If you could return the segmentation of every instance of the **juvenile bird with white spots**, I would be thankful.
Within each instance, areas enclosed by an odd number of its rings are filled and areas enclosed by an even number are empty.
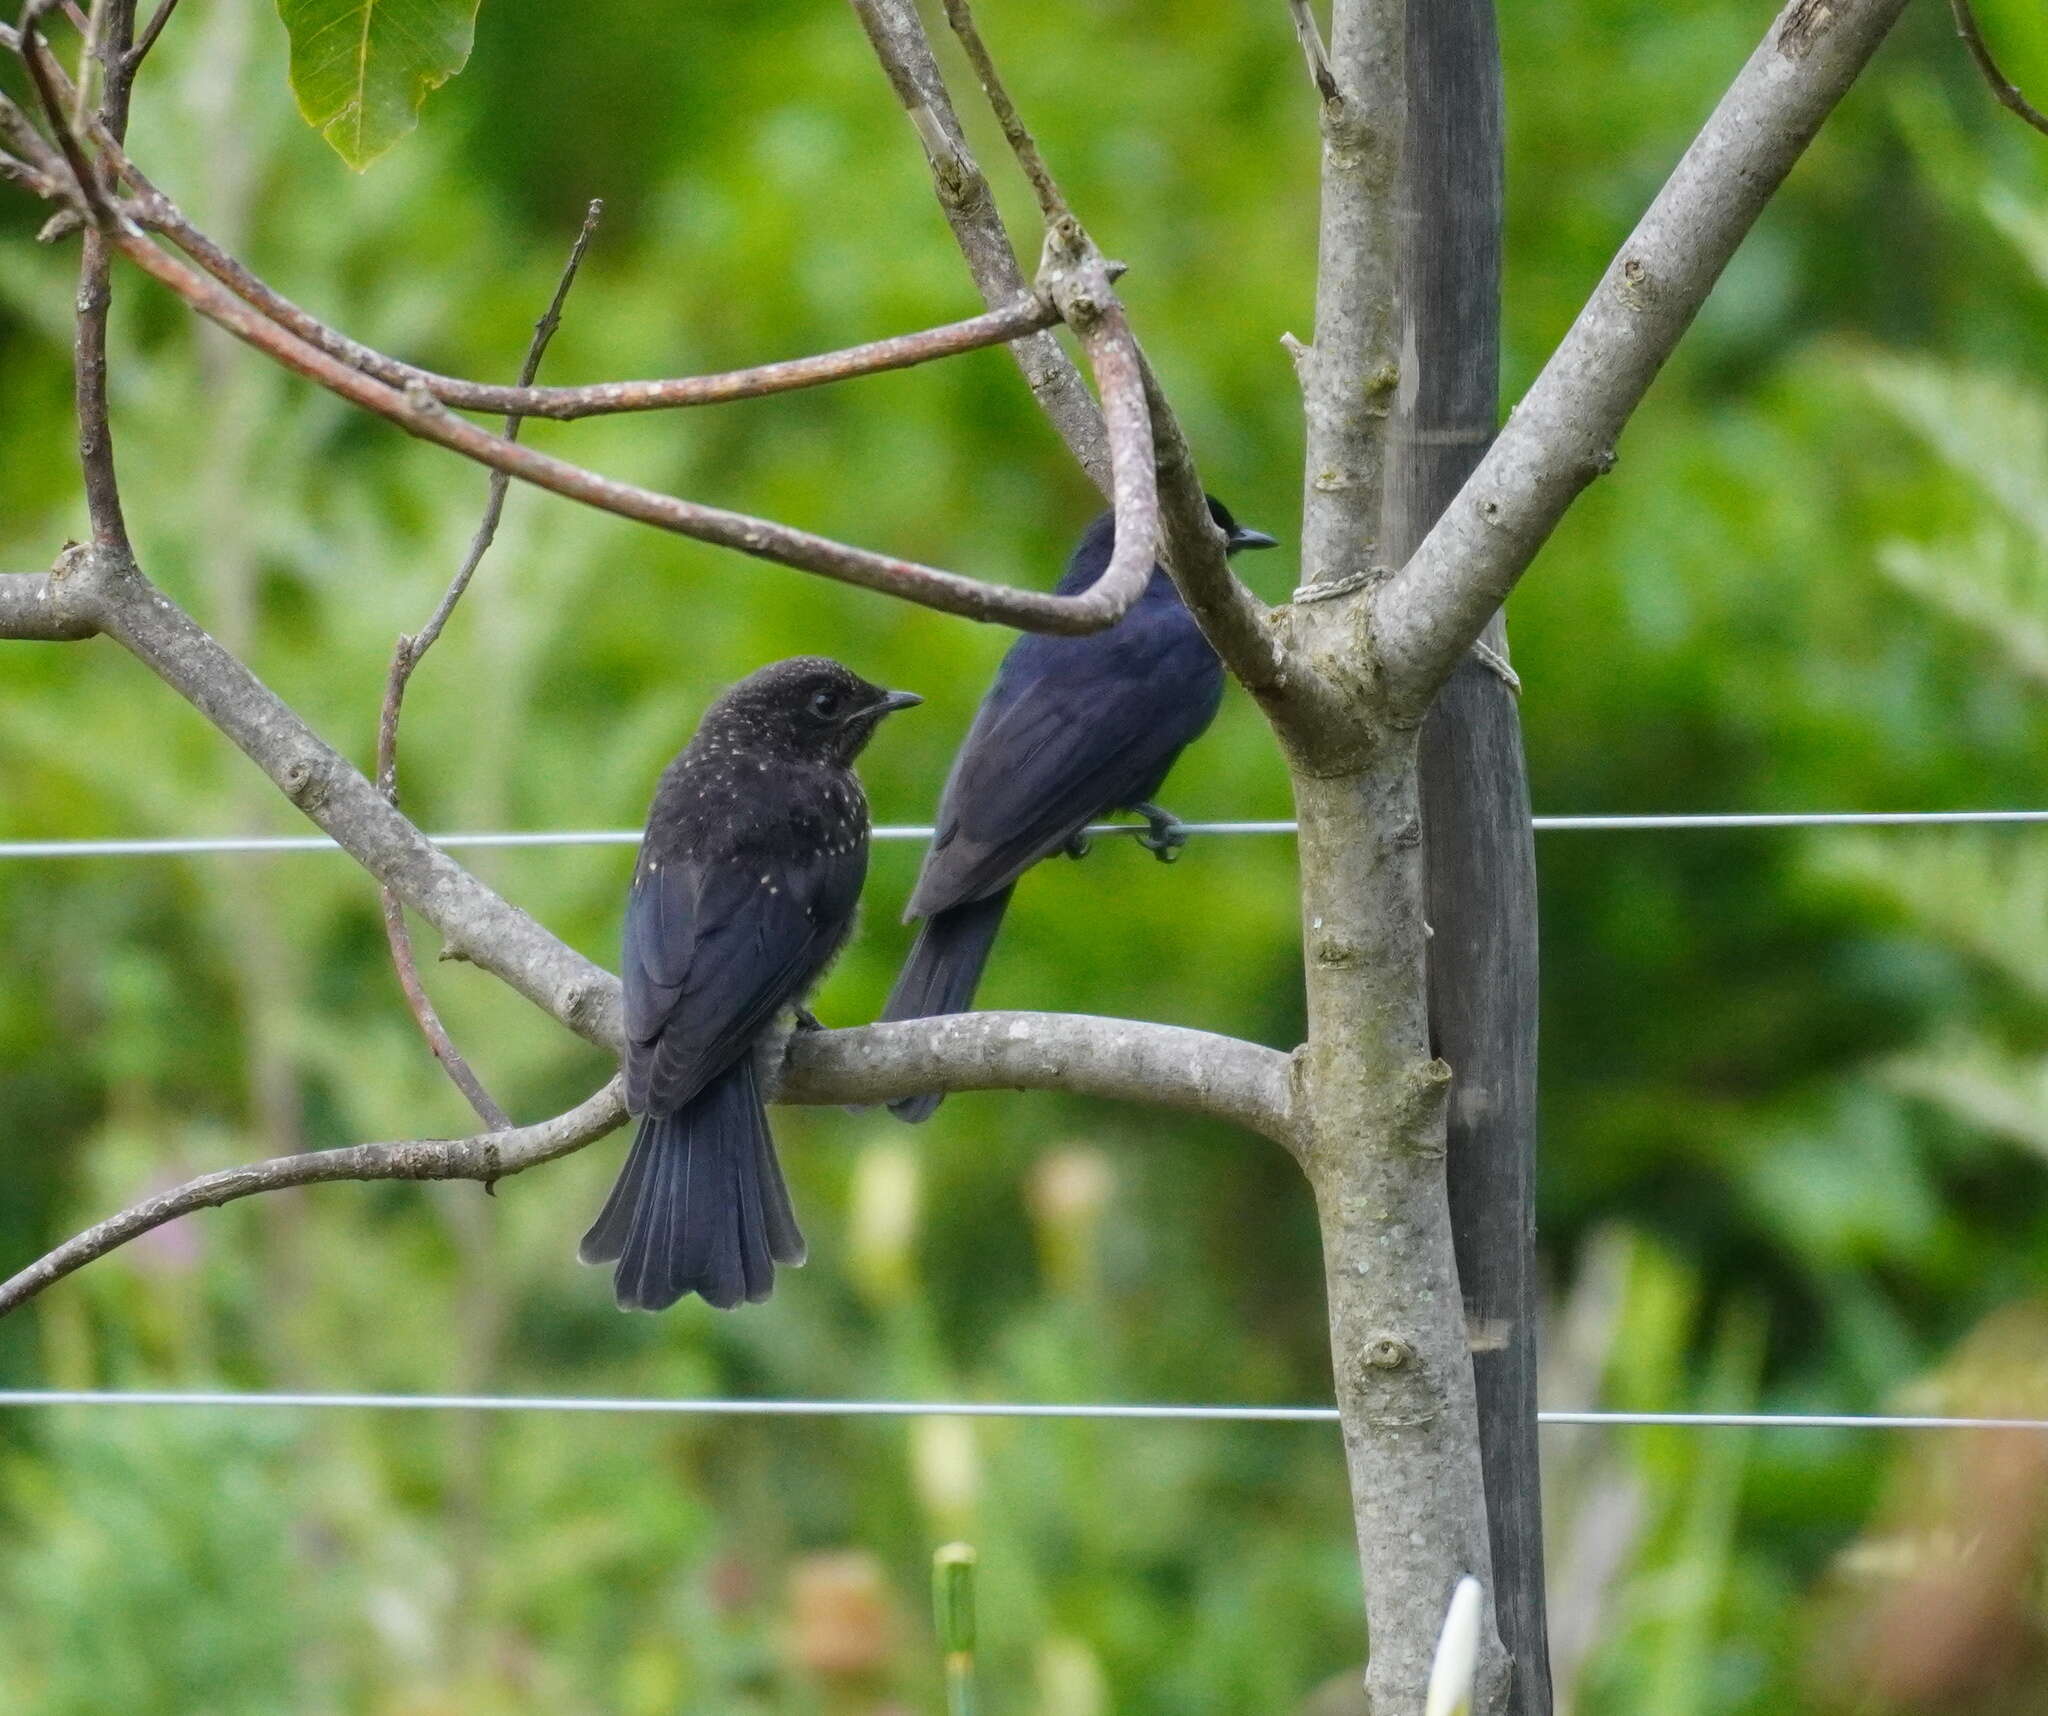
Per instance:
[[[579,1249],[583,1262],[615,1264],[614,1291],[620,1308],[661,1310],[692,1291],[722,1309],[769,1296],[777,1264],[799,1265],[806,1255],[756,1083],[754,1044],[786,1009],[809,1021],[802,1004],[850,935],[868,860],[870,809],[852,765],[886,714],[922,701],[912,693],[883,690],[826,657],[801,657],[763,667],[718,698],[657,786],[628,901],[623,942],[626,1095],[641,1124],[619,1178]]]

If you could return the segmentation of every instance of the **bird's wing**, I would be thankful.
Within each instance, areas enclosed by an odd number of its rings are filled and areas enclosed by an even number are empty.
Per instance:
[[[850,925],[866,869],[865,846],[795,862],[782,858],[641,861],[626,911],[623,952],[627,1095],[634,1112],[673,1112],[742,1054],[781,1008],[798,1000],[838,949]]]
[[[1182,749],[1208,725],[1220,694],[1220,670],[1197,634],[1155,648],[1079,649],[1085,640],[1025,639],[1013,650],[959,751],[939,808],[937,829],[911,902],[910,915],[921,917],[1008,887],[1031,864],[1063,847],[1090,819],[1152,791]]]

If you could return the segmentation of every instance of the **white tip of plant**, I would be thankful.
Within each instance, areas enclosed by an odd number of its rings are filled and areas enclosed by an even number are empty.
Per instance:
[[[1479,1580],[1468,1576],[1462,1578],[1453,1594],[1436,1651],[1426,1697],[1425,1716],[1470,1716],[1475,1686],[1484,1598]]]

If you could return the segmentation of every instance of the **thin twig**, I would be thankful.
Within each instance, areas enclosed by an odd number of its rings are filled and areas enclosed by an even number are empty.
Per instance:
[[[1080,634],[1101,630],[1121,617],[1143,588],[1143,580],[1106,577],[1087,591],[1068,596],[1001,586],[842,544],[783,524],[696,503],[611,479],[499,436],[452,414],[421,387],[400,392],[303,342],[139,235],[123,232],[114,240],[125,255],[203,315],[287,368],[415,435],[574,501],[702,541],[963,616],[1037,631]]]
[[[30,0],[22,14],[19,36],[21,57],[86,207],[81,210],[93,225],[103,226],[112,219],[97,177],[65,115],[55,61],[40,33],[41,16],[52,8],[57,0]]]
[[[93,0],[81,41],[73,97],[71,123],[74,131],[83,131],[91,112],[92,68],[95,61],[102,59],[99,36],[104,24],[106,0]]]
[[[1140,349],[1136,357],[1147,396],[1157,484],[1173,573],[1205,633],[1233,674],[1271,708],[1281,696],[1312,701],[1320,681],[1286,654],[1261,601],[1232,573],[1207,510],[1207,500],[1194,459],[1168,403]],[[879,60],[935,161],[933,136],[945,140],[965,180],[982,188],[979,202],[961,201],[939,183],[940,201],[971,274],[985,297],[992,297],[1022,271],[974,159],[968,152],[916,7],[877,0],[851,0]],[[1054,344],[1051,368],[1035,376],[1024,342],[1012,347],[1049,418],[1106,493],[1112,487],[1101,413],[1083,389],[1076,397],[1064,384],[1073,367]],[[1086,246],[1077,224],[1070,221],[1054,228],[1056,244]]]
[[[126,56],[126,69],[131,78],[156,44],[180,0],[160,0],[160,3],[137,40]]]
[[[1310,75],[1324,104],[1341,103],[1341,90],[1332,67],[1312,6],[1312,0],[1288,0],[1293,24],[1305,57]]]
[[[969,150],[916,7],[907,0],[850,0],[898,100],[919,137],[930,165],[940,206],[984,301],[993,306],[1010,302],[1030,288],[986,181]],[[1109,453],[1099,411],[1074,363],[1054,336],[1044,333],[1012,344],[1010,350],[1043,412],[1098,488],[1107,496],[1111,485]]]
[[[460,567],[425,626],[417,635],[401,636],[393,651],[378,729],[377,785],[389,801],[398,805],[397,743],[404,696],[413,672],[438,639],[495,537],[512,479],[505,471],[492,471],[484,512]],[[409,1006],[433,1054],[485,1124],[498,1131],[510,1127],[511,1121],[455,1046],[426,991],[399,895],[388,887],[381,891],[382,913],[394,965]],[[593,198],[546,312],[538,321],[520,373],[519,386],[531,386],[604,205]],[[523,419],[515,413],[507,417],[502,430],[507,441],[517,440]]]
[[[0,150],[0,178],[19,185],[37,196],[47,198],[56,194],[56,183],[28,163]]]
[[[621,1081],[616,1077],[578,1107],[536,1125],[461,1139],[367,1144],[295,1154],[201,1176],[144,1201],[80,1233],[0,1285],[0,1317],[12,1311],[70,1273],[178,1217],[254,1195],[293,1186],[343,1181],[476,1179],[489,1183],[570,1153],[616,1129],[626,1118]]]
[[[2048,134],[2048,117],[2030,103],[2019,89],[2005,75],[1992,56],[1980,30],[1969,0],[1951,0],[1951,7],[1957,31],[1994,96],[2001,104],[2037,131]]]
[[[759,1049],[776,1104],[820,1106],[883,1102],[922,1090],[1051,1090],[1153,1104],[1236,1123],[1298,1153],[1300,1146],[1289,1055],[1268,1047],[1189,1028],[1096,1016],[1029,1012],[987,1012],[832,1031],[796,1032]],[[542,1123],[458,1139],[369,1144],[292,1155],[205,1175],[137,1204],[75,1236],[0,1285],[0,1317],[86,1264],[179,1216],[289,1186],[347,1181],[499,1180],[574,1152],[613,1130],[627,1119],[620,1078],[616,1077],[578,1107]]]
[[[113,164],[145,194],[133,211],[140,224],[160,232],[237,296],[309,344],[394,387],[420,386],[450,408],[568,421],[600,415],[705,406],[770,395],[908,367],[1024,338],[1056,323],[1057,311],[1028,291],[982,316],[833,352],[704,376],[551,387],[506,387],[442,375],[398,360],[345,336],[273,289],[189,222],[173,202],[152,187],[124,157]]]
[[[571,421],[594,416],[713,405],[777,394],[910,367],[1002,344],[1027,341],[1058,323],[1058,309],[1020,281],[1017,293],[980,316],[821,354],[701,376],[541,388],[493,385],[444,375],[404,362],[344,335],[270,286],[194,224],[108,134],[88,125],[113,174],[139,194],[118,212],[141,227],[160,232],[236,296],[309,344],[395,388],[422,387],[438,401],[455,409]],[[75,87],[47,55],[45,68],[61,98]],[[7,45],[5,27],[0,25],[0,46]]]
[[[969,0],[945,0],[945,10],[949,25],[961,42],[990,106],[1019,165],[1034,190],[1048,224],[1071,220],[1071,211],[1045,163],[1032,134],[1024,124],[1010,98],[974,20]]]

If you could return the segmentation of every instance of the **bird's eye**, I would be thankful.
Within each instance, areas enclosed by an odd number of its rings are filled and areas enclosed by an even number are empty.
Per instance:
[[[809,700],[809,707],[812,713],[822,718],[829,718],[837,713],[840,705],[840,694],[834,689],[821,689],[813,694]]]

